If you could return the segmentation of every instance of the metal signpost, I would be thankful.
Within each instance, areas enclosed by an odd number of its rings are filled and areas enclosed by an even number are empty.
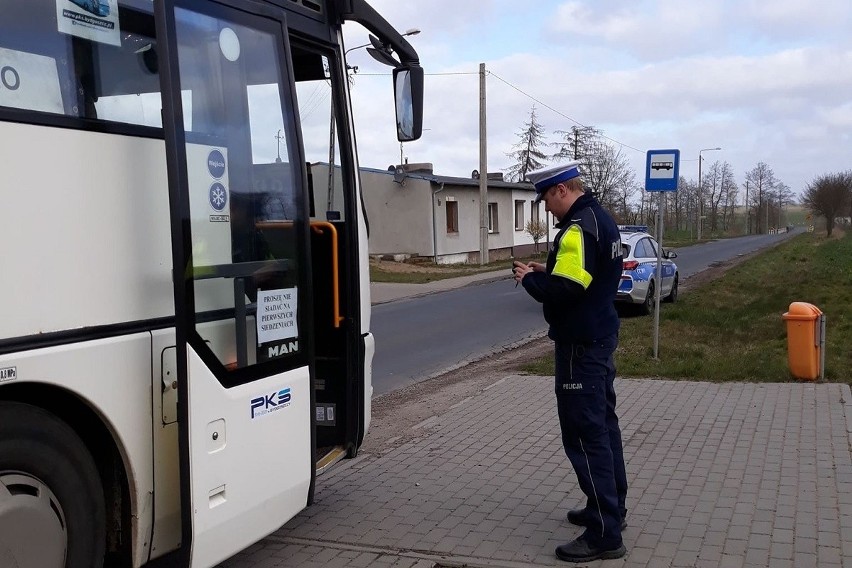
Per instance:
[[[676,149],[668,149],[664,150],[651,150],[647,151],[645,189],[649,192],[657,192],[659,197],[658,204],[657,239],[658,248],[657,253],[656,275],[657,283],[655,290],[654,328],[654,337],[653,358],[658,359],[660,300],[663,280],[662,271],[664,193],[677,191],[677,186],[679,178],[679,167],[680,151]]]

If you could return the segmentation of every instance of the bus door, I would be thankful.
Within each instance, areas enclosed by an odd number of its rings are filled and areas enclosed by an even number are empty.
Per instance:
[[[247,2],[182,0],[164,0],[156,5],[172,224],[176,334],[174,363],[178,378],[178,419],[180,423],[182,547],[194,566],[210,566],[274,530],[306,506],[314,475],[314,424],[312,416],[312,294],[310,289],[308,243],[309,219],[304,191],[306,174],[294,100],[293,74],[284,16],[281,11]],[[264,230],[273,221],[278,230]],[[267,183],[271,175],[281,183]]]

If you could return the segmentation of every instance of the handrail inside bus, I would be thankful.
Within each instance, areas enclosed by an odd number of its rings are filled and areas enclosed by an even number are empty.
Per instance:
[[[324,234],[324,230],[329,230],[332,241],[332,257],[331,262],[333,294],[333,327],[338,328],[344,319],[340,314],[340,302],[339,298],[340,294],[338,263],[338,234],[336,228],[332,223],[325,221],[311,221],[310,224],[312,231],[318,234]],[[258,229],[292,226],[292,221],[261,221],[256,224]]]
[[[340,315],[339,302],[339,284],[338,261],[338,236],[336,228],[332,223],[325,221],[310,221],[311,230],[318,234],[323,234],[323,229],[328,229],[331,235],[332,243],[332,273],[333,295],[333,326],[338,329],[344,318]]]

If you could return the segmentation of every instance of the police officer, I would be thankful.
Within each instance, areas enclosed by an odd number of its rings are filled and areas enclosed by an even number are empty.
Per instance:
[[[575,471],[586,500],[585,507],[568,512],[568,521],[587,528],[579,538],[556,548],[556,555],[561,560],[579,562],[622,557],[626,552],[620,533],[625,526],[627,484],[620,431],[615,411],[616,399],[613,383],[615,376],[613,356],[617,343],[619,320],[613,304],[622,271],[622,250],[618,226],[594,197],[584,192],[578,162],[573,162],[530,172],[526,176],[535,186],[537,203],[544,200],[546,209],[560,221],[546,264],[513,262],[514,276],[532,297],[543,304],[544,316],[549,325],[549,336],[555,343],[555,383],[558,413],[564,449]]]

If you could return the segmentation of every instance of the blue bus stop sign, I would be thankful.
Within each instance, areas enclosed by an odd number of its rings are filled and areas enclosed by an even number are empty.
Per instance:
[[[676,191],[679,178],[679,163],[680,151],[676,149],[667,149],[665,150],[649,150],[647,153],[645,189],[650,192],[663,192],[667,191],[672,192]]]

